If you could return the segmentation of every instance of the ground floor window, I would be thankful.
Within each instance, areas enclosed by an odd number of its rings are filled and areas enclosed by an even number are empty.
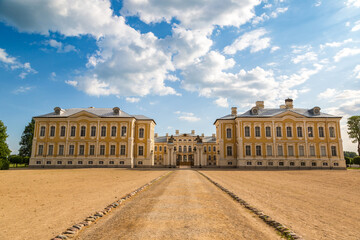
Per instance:
[[[36,164],[41,164],[41,161],[36,161]]]
[[[301,162],[301,166],[306,166],[306,163],[305,162]]]
[[[279,162],[279,166],[284,166],[284,162]]]
[[[72,161],[68,161],[67,164],[71,165],[72,163]]]
[[[294,162],[290,162],[290,166],[295,166],[295,163]]]
[[[249,165],[252,165],[252,162],[248,161],[247,164],[247,165],[251,166]]]
[[[93,161],[88,161],[88,164],[91,165],[93,164]]]
[[[78,161],[78,164],[81,165],[83,164],[83,161]]]
[[[144,163],[142,161],[138,161],[138,164],[141,165]]]
[[[261,166],[262,164],[262,162],[257,162],[257,165]]]
[[[269,167],[270,166],[273,166],[273,162],[268,162]]]
[[[124,161],[119,161],[121,162],[119,163],[123,165],[124,163]]]
[[[261,156],[262,155],[261,152],[261,146],[256,146],[256,154],[257,156]]]
[[[51,161],[47,161],[46,164],[49,164],[47,165],[51,164]]]
[[[312,166],[317,166],[316,162],[312,162]]]
[[[339,166],[339,164],[335,162],[334,165],[335,166]]]
[[[327,162],[323,162],[323,166],[328,166],[328,163]]]
[[[228,165],[232,165],[232,162],[228,162]]]
[[[103,161],[99,161],[99,164],[102,165],[105,163]]]
[[[227,156],[232,156],[233,155],[232,152],[232,146],[227,146]]]
[[[61,165],[62,163],[62,161],[57,161],[57,164]]]
[[[336,146],[331,146],[332,157],[333,156],[337,156]]]
[[[251,156],[251,146],[247,145],[245,148],[246,152],[246,156]]]
[[[114,164],[114,161],[110,161],[109,164]]]

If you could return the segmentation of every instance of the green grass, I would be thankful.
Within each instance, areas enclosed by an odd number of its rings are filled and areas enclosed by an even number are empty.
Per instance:
[[[27,165],[23,164],[17,164],[17,167],[14,165],[16,164],[11,164],[11,162],[9,167],[12,168],[22,168],[27,167]]]
[[[347,167],[347,169],[360,169],[360,167]]]

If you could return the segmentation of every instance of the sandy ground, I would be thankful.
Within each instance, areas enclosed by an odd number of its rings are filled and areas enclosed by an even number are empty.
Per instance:
[[[319,171],[237,171],[218,171],[202,171],[208,176],[230,190],[249,203],[288,227],[307,239],[360,239],[360,170],[334,171],[327,171],[323,170]]]
[[[20,170],[0,171],[0,240],[33,239],[49,239],[65,230],[71,225],[81,221],[90,214],[102,209],[117,199],[157,177],[165,173],[167,171],[155,170],[100,169],[69,169],[47,170]]]
[[[132,199],[122,207],[99,220],[96,225],[92,225],[79,234],[77,239],[180,239],[281,239],[274,230],[270,228],[257,217],[249,212],[212,184],[197,172],[190,170],[178,170],[169,175]]]

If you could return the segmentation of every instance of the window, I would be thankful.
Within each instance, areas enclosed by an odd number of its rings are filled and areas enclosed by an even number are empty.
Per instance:
[[[313,137],[313,127],[308,127],[308,137]]]
[[[99,161],[99,164],[102,165],[104,164],[104,161]]]
[[[288,156],[294,156],[294,147],[292,146],[288,146]]]
[[[64,145],[59,145],[59,151],[58,155],[60,156],[64,155]]]
[[[159,150],[161,153],[162,150],[162,146],[159,146]]]
[[[232,162],[228,162],[228,165],[232,165]]]
[[[183,148],[183,152],[186,152],[187,151],[187,147],[185,145]]]
[[[328,166],[328,163],[327,162],[323,162],[323,166]]]
[[[255,137],[260,137],[260,127],[256,126],[255,129]]]
[[[120,161],[119,164],[123,165],[124,163],[124,161]]]
[[[295,166],[295,163],[294,162],[290,162],[290,166]]]
[[[102,126],[101,129],[101,137],[105,137],[106,135],[106,126]]]
[[[310,146],[310,156],[315,156],[315,147],[314,146]]]
[[[68,161],[67,164],[72,165],[72,161]]]
[[[258,167],[259,166],[262,166],[262,162],[257,162]]]
[[[282,145],[278,145],[278,156],[283,156],[283,146]]]
[[[232,156],[233,155],[232,152],[232,146],[227,146],[227,156]]]
[[[86,133],[86,126],[81,126],[80,135],[81,137],[85,137]]]
[[[82,155],[80,156],[84,155],[84,145],[79,145],[79,155]]]
[[[335,166],[339,166],[339,163],[335,162],[334,165]]]
[[[60,132],[60,136],[63,137],[65,136],[66,131],[66,127],[65,126],[61,126]]]
[[[331,146],[332,157],[333,156],[337,156],[336,146]]]
[[[270,127],[266,127],[265,129],[266,135],[266,137],[271,137],[271,128]]]
[[[304,150],[304,146],[300,145],[302,146],[299,146],[299,156],[304,156],[305,154]]]
[[[267,145],[267,149],[266,147],[267,152],[267,156],[272,156],[272,146],[271,145]]]
[[[276,127],[276,135],[277,137],[281,137],[282,135],[281,131],[281,127]]]
[[[88,161],[88,164],[91,165],[93,164],[93,161]]]
[[[76,126],[71,126],[71,131],[70,136],[73,137],[75,136],[76,132]]]
[[[144,163],[142,161],[138,161],[138,165],[142,165]]]
[[[211,160],[211,156],[209,154],[208,158],[209,162]]]
[[[213,146],[213,152],[216,152],[216,148],[217,147]]]
[[[46,161],[46,164],[50,165],[51,163],[51,161]]]
[[[139,138],[144,138],[144,128],[140,128],[139,131]]]
[[[317,166],[316,162],[312,162],[312,166]]]
[[[305,162],[301,162],[301,166],[306,166],[306,163]]]
[[[284,162],[279,162],[279,166],[284,166]]]
[[[41,126],[40,131],[40,136],[43,137],[45,136],[45,126]]]
[[[216,156],[214,154],[213,158],[214,162],[216,160]]]
[[[247,164],[249,166],[253,165],[252,164],[252,162],[248,161]]]
[[[329,133],[330,137],[334,138],[335,136],[335,134],[334,127],[330,127],[329,129]]]
[[[50,129],[50,137],[54,137],[55,135],[55,126],[51,126]]]
[[[81,165],[83,164],[83,161],[78,161],[78,164]]]
[[[95,145],[90,145],[89,151],[89,155],[93,156],[94,154],[95,156]]]
[[[182,152],[182,146],[179,146],[179,152]],[[206,153],[206,149],[205,147],[205,151]]]
[[[120,155],[125,155],[125,145],[121,145],[120,148]]]
[[[111,145],[110,148],[110,155],[115,155],[115,145]]]
[[[208,149],[209,152],[211,152],[211,146],[209,146]]]
[[[250,137],[250,127],[246,126],[245,129],[245,137]]]
[[[297,127],[297,137],[299,138],[303,137],[302,127]]]
[[[62,164],[62,161],[57,161],[57,164],[60,165]]]
[[[139,156],[143,156],[144,154],[143,149],[144,147],[143,146],[139,146],[138,150],[138,154]]]
[[[269,167],[270,166],[273,166],[273,162],[268,162]]]
[[[126,136],[126,126],[122,126],[121,129],[121,136]]]
[[[54,146],[53,145],[49,145],[48,150],[48,155],[51,156],[53,155],[53,150]]]
[[[91,137],[95,137],[96,135],[96,126],[92,126],[91,129]]]
[[[289,127],[286,128],[287,136],[288,138],[292,137],[292,127],[287,126]]]
[[[39,145],[38,148],[38,155],[43,155],[43,148],[44,146],[43,145]]]
[[[251,156],[251,147],[252,146],[249,145],[245,146],[245,148],[246,152],[245,150],[246,153],[246,156]]]
[[[114,164],[114,161],[109,161],[109,164]]]
[[[324,137],[324,128],[323,127],[319,127],[318,132],[319,130],[319,137]]]
[[[116,126],[112,126],[111,131],[111,135],[112,137],[116,137],[117,127]]]
[[[191,152],[192,150],[191,146],[188,146],[188,152]]]
[[[166,154],[166,146],[164,146],[164,151]]]
[[[69,155],[74,155],[74,145],[69,145]]]
[[[41,161],[36,161],[36,164],[41,164]]]
[[[105,155],[105,145],[100,145],[100,155]]]
[[[226,130],[226,136],[227,138],[231,138],[232,137],[231,134],[231,130],[232,129],[228,128]]]
[[[162,160],[162,156],[160,154],[159,159],[160,160]]]
[[[321,146],[320,148],[321,156],[324,156],[322,157],[326,156],[326,147],[325,146]]]
[[[256,146],[256,156],[261,156],[261,146]]]

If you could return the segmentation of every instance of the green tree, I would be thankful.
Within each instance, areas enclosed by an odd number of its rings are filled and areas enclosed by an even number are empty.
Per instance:
[[[33,118],[25,128],[21,137],[21,141],[18,143],[20,144],[19,155],[23,157],[30,157],[31,155],[32,147],[32,143],[34,134],[35,122]]]
[[[0,119],[0,170],[7,169],[8,169],[9,165],[8,156],[9,156],[11,152],[6,142],[6,140],[8,136],[6,132],[7,128],[6,127]]]
[[[352,162],[352,158],[346,156],[344,157],[346,161],[346,164],[351,164]]]
[[[353,116],[349,118],[348,119],[347,123],[348,127],[348,133],[350,138],[354,140],[352,140],[353,143],[357,143],[358,155],[360,155],[360,116]]]
[[[358,157],[354,157],[352,162],[354,163],[352,164],[360,164],[360,156],[356,156]]]
[[[22,163],[23,162],[23,158],[25,158],[18,155],[10,155],[9,158],[10,163],[15,164],[15,167],[17,167],[17,165]]]
[[[346,157],[353,158],[357,156],[358,155],[354,152],[346,151],[344,151],[344,156]]]

